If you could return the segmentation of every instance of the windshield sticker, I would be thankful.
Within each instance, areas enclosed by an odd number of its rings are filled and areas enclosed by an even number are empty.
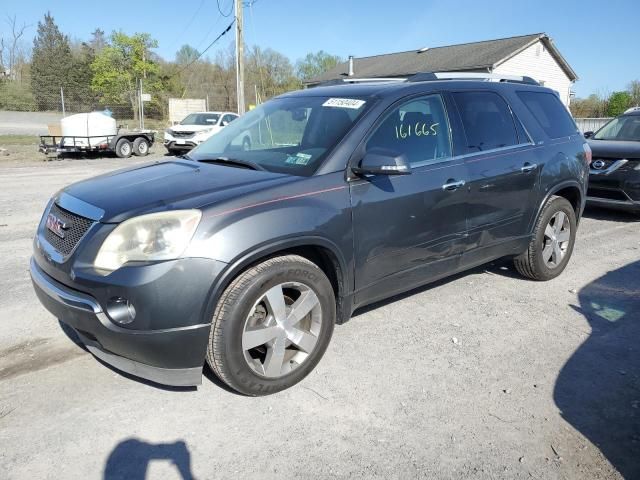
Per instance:
[[[364,100],[343,98],[330,98],[323,103],[322,106],[327,107],[347,108],[354,109],[358,109],[363,106],[366,102]]]
[[[298,153],[294,156],[292,155],[288,155],[287,159],[285,161],[286,164],[301,165],[307,165],[311,159],[313,155],[302,153]]]

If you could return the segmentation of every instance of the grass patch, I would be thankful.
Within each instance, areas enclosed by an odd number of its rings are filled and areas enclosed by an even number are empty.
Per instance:
[[[0,147],[8,145],[39,145],[39,137],[35,135],[0,135]]]

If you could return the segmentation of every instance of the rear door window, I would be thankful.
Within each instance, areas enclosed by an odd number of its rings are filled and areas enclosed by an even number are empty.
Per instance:
[[[505,100],[496,93],[487,91],[469,91],[452,93],[458,108],[466,136],[466,153],[473,153],[516,145],[519,143],[514,120],[509,107]]]
[[[548,136],[553,139],[572,135],[577,133],[578,129],[571,116],[558,97],[552,93],[546,92],[518,91],[517,95],[531,113]]]

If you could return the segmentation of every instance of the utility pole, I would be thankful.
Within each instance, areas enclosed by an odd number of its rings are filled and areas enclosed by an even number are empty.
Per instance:
[[[236,28],[236,74],[238,114],[241,115],[245,113],[244,84],[244,53],[243,30],[243,0],[235,0]]]

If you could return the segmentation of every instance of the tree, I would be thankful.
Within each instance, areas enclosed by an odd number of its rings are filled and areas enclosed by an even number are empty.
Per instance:
[[[322,50],[315,53],[308,53],[303,59],[296,61],[296,74],[299,79],[304,80],[317,76],[327,71],[343,61],[341,57],[334,55],[332,55]]]
[[[158,71],[158,65],[152,58],[149,50],[157,47],[157,41],[153,39],[146,33],[139,33],[129,36],[121,32],[114,32],[110,38],[110,42],[95,58],[91,65],[93,76],[91,87],[94,92],[98,93],[102,101],[108,103],[116,103],[129,102],[135,119],[138,119],[138,81],[143,78],[149,78],[150,83],[154,81],[153,77]],[[145,88],[149,91],[149,85]]]
[[[608,116],[614,117],[619,115],[623,113],[631,104],[632,98],[629,92],[623,91],[618,92],[614,92],[609,98],[609,103],[607,112]]]
[[[15,15],[12,17],[7,15],[6,22],[10,31],[10,37],[6,38],[0,35],[0,79],[5,73],[11,80],[20,80],[22,68],[26,62],[25,57],[25,53],[22,48],[22,38],[28,26],[24,23],[19,26]]]
[[[73,67],[70,72],[68,86],[65,91],[65,102],[69,111],[79,112],[96,109],[99,97],[92,89],[91,85],[93,74],[91,66],[95,58],[95,52],[91,46],[83,42],[78,48],[73,51]]]
[[[628,91],[631,97],[631,106],[640,106],[640,80],[634,80],[629,83],[628,87]]]
[[[107,44],[107,40],[105,36],[105,32],[99,28],[96,28],[91,35],[92,36],[89,42],[89,45],[96,54],[100,53]]]
[[[608,101],[607,97],[604,97],[598,94],[592,94],[585,99],[575,98],[570,105],[570,109],[573,116],[577,118],[599,118],[607,116]]]
[[[184,65],[189,64],[196,61],[200,56],[200,52],[192,46],[185,44],[180,48],[176,54],[176,63],[180,65]]]
[[[52,16],[49,12],[44,17],[44,21],[38,23],[37,34],[34,41],[31,70],[31,85],[38,109],[48,109],[55,108],[59,105],[60,89],[68,85],[73,62],[68,36],[62,35]]]

